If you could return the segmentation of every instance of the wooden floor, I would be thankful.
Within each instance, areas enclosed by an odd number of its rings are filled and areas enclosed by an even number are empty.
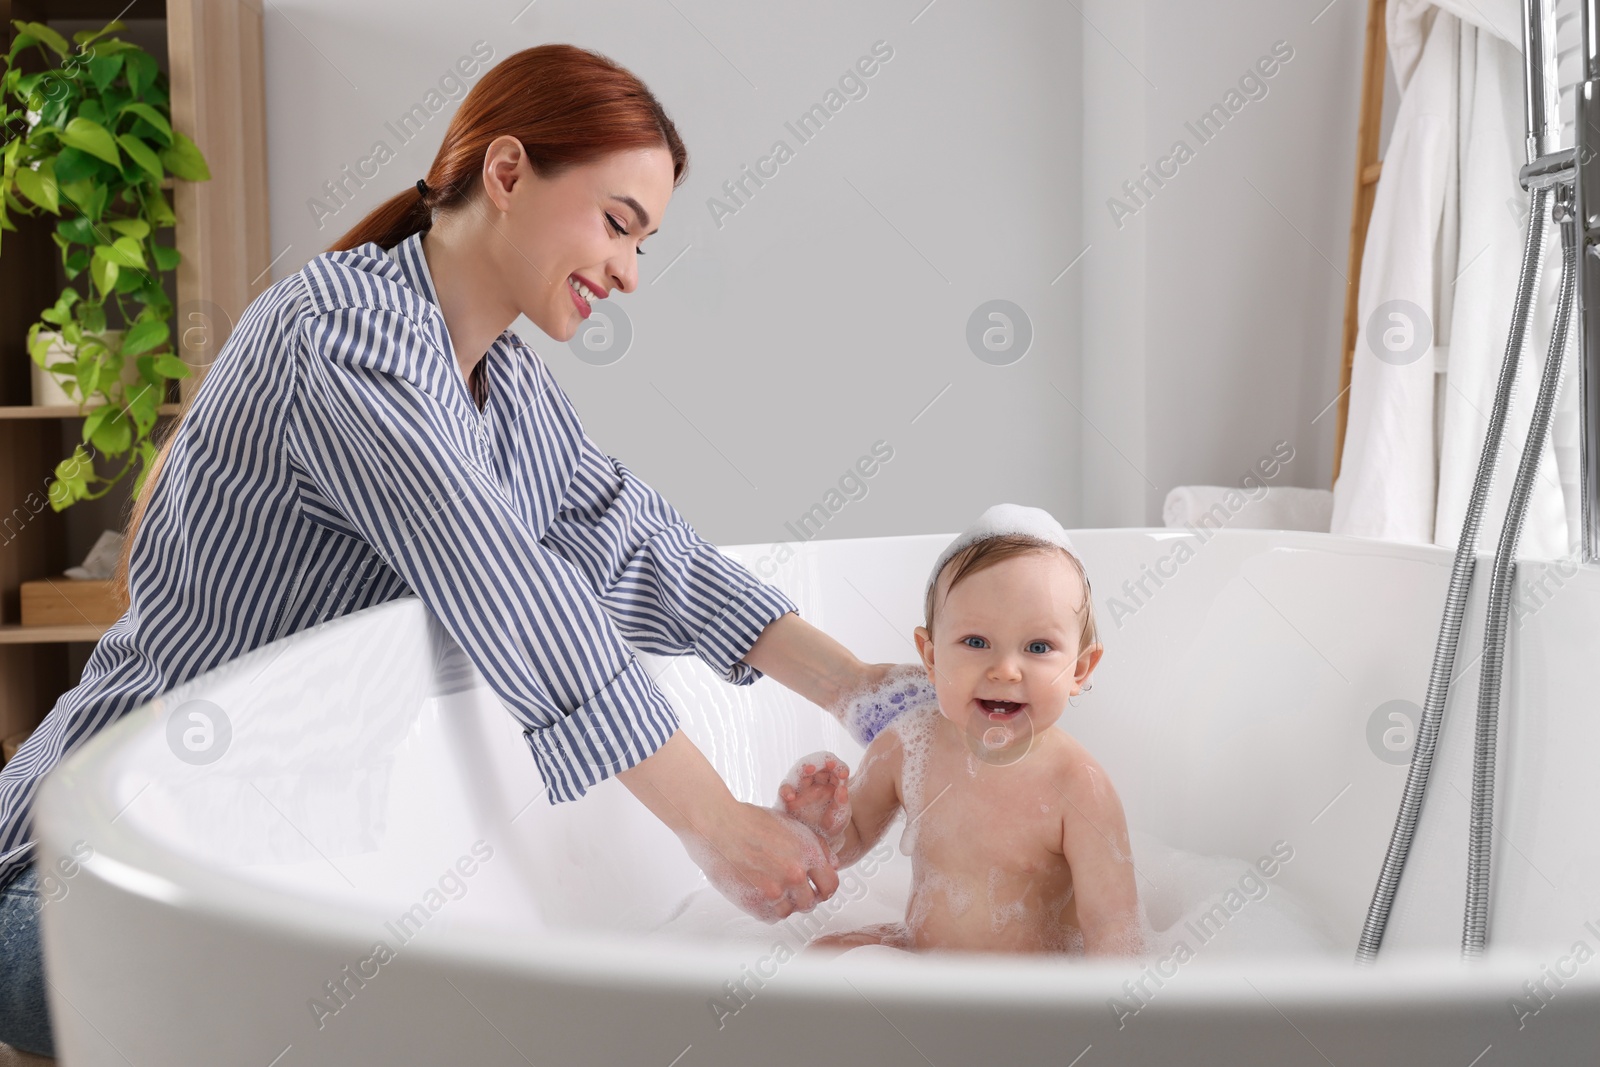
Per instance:
[[[0,1067],[53,1067],[57,1060],[36,1056],[16,1050],[6,1044],[0,1044]]]

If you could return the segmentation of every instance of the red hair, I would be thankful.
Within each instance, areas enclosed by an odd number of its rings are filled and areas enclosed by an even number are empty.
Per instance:
[[[482,167],[489,143],[507,133],[521,141],[535,173],[546,180],[619,151],[665,147],[672,158],[675,188],[685,179],[688,153],[674,125],[654,96],[637,77],[602,54],[567,44],[546,44],[516,52],[491,68],[466,96],[448,125],[441,145],[425,179],[429,191],[424,198],[414,185],[384,201],[325,251],[345,251],[371,241],[386,249],[431,226],[433,211],[463,205],[481,186]],[[177,435],[181,416],[169,429],[131,505],[122,552],[114,581],[116,590],[126,605],[128,561],[145,506]]]
[[[521,141],[535,173],[546,179],[618,151],[665,146],[673,162],[675,188],[685,179],[688,154],[672,122],[654,96],[633,74],[600,54],[566,44],[547,44],[519,51],[495,66],[473,87],[450,122],[433,163],[424,179],[429,190],[425,197],[414,186],[386,200],[334,243],[327,251],[349,250],[372,240],[387,249],[430,226],[432,211],[462,204],[479,188],[487,146],[497,137],[509,134]]]

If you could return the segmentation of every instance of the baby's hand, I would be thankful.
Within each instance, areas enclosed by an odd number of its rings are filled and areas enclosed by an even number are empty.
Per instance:
[[[844,831],[850,820],[850,811],[847,779],[850,769],[836,756],[827,752],[817,752],[803,759],[794,766],[779,789],[780,809],[812,829],[829,842],[831,848],[837,852],[844,842]]]

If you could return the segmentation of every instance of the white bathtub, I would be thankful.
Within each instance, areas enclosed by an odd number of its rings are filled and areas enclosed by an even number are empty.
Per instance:
[[[588,1064],[672,1067],[814,1062],[897,1064],[1320,1063],[1592,1063],[1600,1022],[1600,846],[1600,716],[1596,716],[1600,573],[1525,563],[1519,581],[1544,584],[1539,606],[1511,628],[1504,703],[1489,958],[1476,968],[1459,964],[1470,754],[1488,558],[1481,558],[1428,803],[1379,967],[1359,971],[1349,961],[1392,825],[1406,768],[1376,756],[1368,721],[1389,700],[1423,701],[1451,554],[1316,534],[1223,530],[1204,543],[1179,530],[1074,531],[1093,582],[1105,654],[1091,691],[1062,720],[1108,767],[1137,833],[1195,853],[1252,859],[1288,847],[1270,888],[1303,901],[1334,939],[1333,951],[1240,955],[1195,944],[1192,960],[1139,962],[879,954],[787,958],[772,947],[792,926],[762,928],[764,941],[651,935],[704,883],[673,837],[612,779],[579,802],[551,808],[516,726],[418,600],[399,601],[279,642],[185,686],[106,730],[49,777],[36,808],[41,870],[57,869],[42,919],[58,1048],[69,1065]],[[912,661],[925,573],[949,535],[812,542],[774,571],[765,545],[725,549],[793,595],[805,616],[868,661]],[[835,722],[768,678],[742,690],[722,684],[696,658],[646,658],[692,735],[742,799],[769,803],[792,760],[819,747],[860,755]],[[233,731],[222,758],[200,766],[176,758],[167,738],[170,714],[197,699],[222,709]],[[903,907],[907,860],[896,852],[835,922]],[[1122,588],[1150,567],[1167,576],[1137,602]],[[1543,982],[1548,1006],[1530,998],[1525,982]]]

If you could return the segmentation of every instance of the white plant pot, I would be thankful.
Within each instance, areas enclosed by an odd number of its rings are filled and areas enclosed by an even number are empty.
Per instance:
[[[68,394],[54,374],[36,363],[32,363],[32,401],[35,406],[75,406],[78,402]],[[59,333],[52,331],[40,331],[39,336],[51,338],[51,345],[46,360],[47,365],[72,361],[72,351],[61,341]],[[127,359],[124,364],[122,379],[124,385],[131,387],[140,381],[136,359]],[[120,340],[124,330],[104,330],[100,336],[112,341]]]

